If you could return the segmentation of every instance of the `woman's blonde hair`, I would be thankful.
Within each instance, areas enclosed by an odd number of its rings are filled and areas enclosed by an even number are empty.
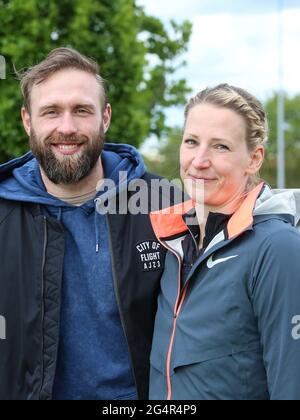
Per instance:
[[[247,132],[246,140],[249,151],[253,151],[258,145],[262,145],[266,143],[268,136],[268,125],[265,111],[261,103],[252,95],[243,89],[225,84],[221,84],[211,88],[207,88],[190,99],[185,108],[185,123],[191,109],[195,106],[204,103],[211,104],[220,107],[230,109],[240,115],[245,120]]]
[[[184,114],[185,120],[185,125],[190,111],[193,107],[204,103],[214,105],[221,108],[226,108],[232,110],[242,117],[246,125],[246,141],[249,152],[251,152],[255,150],[257,146],[263,145],[267,142],[268,136],[268,123],[266,113],[261,103],[252,95],[244,89],[226,84],[220,84],[214,87],[205,89],[190,99],[185,108]],[[251,177],[250,184],[256,184],[260,181],[259,176]]]

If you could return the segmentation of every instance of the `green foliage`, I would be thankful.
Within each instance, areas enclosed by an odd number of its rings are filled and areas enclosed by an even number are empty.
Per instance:
[[[300,94],[291,97],[286,95],[285,100],[285,124],[286,168],[286,187],[291,188],[299,188],[300,180]],[[277,94],[275,93],[265,102],[265,107],[267,111],[270,129],[269,140],[266,149],[266,158],[261,175],[263,179],[266,179],[274,188],[276,185],[277,161]]]
[[[299,188],[300,182],[300,94],[290,97],[286,96],[285,101],[285,114],[286,130],[285,134],[286,146],[286,188]],[[174,127],[164,139],[159,147],[155,157],[145,158],[149,170],[171,179],[179,178],[179,151],[182,135],[182,130]],[[266,156],[261,175],[262,179],[268,182],[272,187],[276,187],[277,159],[276,161],[277,146],[276,142],[277,136],[277,95],[275,94],[265,102],[265,107],[267,111],[270,129],[269,138],[266,148]]]
[[[170,180],[180,179],[180,171],[179,156],[180,148],[182,137],[182,131],[178,128],[174,128],[169,130],[168,136],[164,138],[159,146],[159,150],[155,153],[151,154],[151,157],[145,155],[144,158],[147,168],[151,172],[156,173]]]
[[[167,131],[164,110],[174,104],[183,103],[189,90],[184,80],[171,81],[171,77],[176,69],[185,63],[174,64],[187,47],[191,32],[191,25],[187,21],[180,24],[171,21],[169,32],[159,19],[146,15],[142,8],[137,6],[135,0],[54,0],[0,0],[0,53],[7,59],[7,80],[0,80],[1,97],[0,108],[0,162],[27,151],[27,139],[20,121],[21,96],[13,68],[19,69],[29,67],[39,62],[55,47],[70,46],[93,58],[99,63],[102,76],[107,80],[108,94],[113,110],[113,118],[108,137],[115,142],[128,142],[138,147],[151,133],[159,137]]]

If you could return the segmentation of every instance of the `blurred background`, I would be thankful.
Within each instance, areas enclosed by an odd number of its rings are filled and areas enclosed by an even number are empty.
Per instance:
[[[99,62],[102,76],[107,80],[108,96],[113,108],[113,118],[107,141],[129,143],[139,148],[144,156],[149,170],[172,179],[179,177],[178,156],[182,133],[184,103],[203,88],[225,82],[247,89],[262,101],[268,113],[270,128],[270,135],[262,177],[273,187],[298,188],[300,183],[300,57],[298,53],[300,37],[300,0],[84,0],[0,0],[0,53],[2,70],[0,76],[0,163],[22,154],[28,150],[28,139],[21,125],[20,112],[22,100],[14,69],[21,70],[41,61],[51,49],[62,46],[70,46]],[[5,60],[5,73],[2,67]]]

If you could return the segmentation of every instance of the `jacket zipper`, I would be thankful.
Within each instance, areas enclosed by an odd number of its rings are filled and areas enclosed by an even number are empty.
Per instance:
[[[171,400],[172,393],[171,378],[171,357],[176,329],[178,317],[182,307],[187,291],[189,282],[188,279],[181,290],[181,275],[182,261],[180,256],[175,251],[164,244],[165,247],[176,256],[178,260],[179,270],[178,276],[179,290],[174,309],[174,316],[173,327],[167,357],[167,364],[166,368],[167,384],[168,391],[167,400]],[[193,235],[190,229],[188,229],[193,239],[196,247],[197,244]]]
[[[188,286],[188,281],[181,290],[181,273],[182,261],[180,255],[171,248],[166,245],[166,243],[159,240],[160,243],[177,257],[179,269],[178,276],[178,292],[176,302],[174,308],[173,319],[174,317],[172,332],[168,350],[167,357],[166,366],[167,388],[168,393],[167,394],[167,400],[171,400],[172,393],[171,374],[171,357],[176,329],[177,321],[179,314],[185,298]]]
[[[110,224],[108,215],[106,215],[108,227],[108,232],[109,244],[111,259],[112,272],[113,278],[114,288],[117,304],[121,322],[122,327],[127,345],[128,350],[131,362],[131,368],[135,385],[136,391],[138,394],[138,389],[135,374],[133,367],[133,359],[126,331],[124,317],[121,308],[120,299],[118,289],[117,278],[117,274],[115,269],[114,258],[112,243],[110,228]]]
[[[45,309],[44,298],[44,273],[46,258],[47,236],[47,221],[45,216],[43,217],[44,221],[44,239],[43,250],[42,271],[42,280],[41,289],[42,301],[41,310],[42,314],[41,325],[42,334],[41,347],[41,384],[39,394],[39,399],[41,399],[41,394],[43,385],[44,377],[44,313]]]

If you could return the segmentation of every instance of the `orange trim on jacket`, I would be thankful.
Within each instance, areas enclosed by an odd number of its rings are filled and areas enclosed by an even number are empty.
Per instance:
[[[195,207],[195,204],[193,200],[189,200],[176,206],[161,210],[150,214],[151,223],[157,238],[168,238],[186,231],[187,227],[183,219],[183,215],[187,213]],[[257,199],[264,185],[263,181],[251,191],[247,195],[241,205],[229,220],[227,227],[229,239],[239,235],[253,223],[253,211]]]
[[[237,236],[250,226],[253,224],[253,210],[255,206],[256,201],[264,185],[263,181],[256,187],[251,191],[249,193],[236,212],[233,214],[228,223],[227,228],[229,239]]]
[[[184,232],[188,229],[183,219],[182,216],[194,208],[194,201],[190,200],[171,207],[150,213],[150,217],[153,229],[157,238],[167,238]]]

